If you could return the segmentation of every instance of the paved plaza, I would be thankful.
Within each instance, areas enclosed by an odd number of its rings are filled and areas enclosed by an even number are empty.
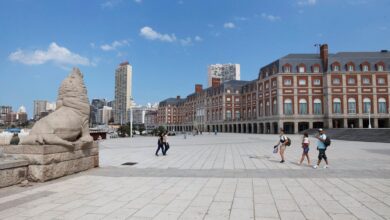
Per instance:
[[[224,134],[216,135],[205,133],[203,135],[189,136],[185,140],[181,135],[169,138],[171,146],[167,156],[155,156],[157,137],[140,137],[108,140],[100,142],[100,168],[98,168],[45,183],[35,183],[29,187],[16,186],[0,189],[0,219],[192,219],[341,219],[390,219],[390,145],[381,143],[354,142],[334,140],[327,152],[331,167],[327,169],[320,168],[314,169],[306,165],[299,166],[297,162],[302,151],[300,144],[300,135],[291,135],[292,145],[286,149],[286,164],[280,164],[278,155],[272,154],[273,147],[279,138],[275,135]],[[316,162],[317,152],[314,146],[315,141],[312,137],[310,156]],[[128,162],[137,163],[133,166],[121,165]]]

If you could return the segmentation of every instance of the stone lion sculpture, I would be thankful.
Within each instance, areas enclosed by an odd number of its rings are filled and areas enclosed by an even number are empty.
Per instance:
[[[66,79],[64,79],[59,89],[56,107],[55,111],[47,116],[36,122],[31,131],[30,134],[21,140],[21,144],[26,145],[60,145],[69,147],[73,147],[77,145],[83,145],[92,142],[93,138],[90,136],[89,127],[89,121],[90,107],[87,95],[87,91],[83,81],[83,76],[78,68],[74,68]]]

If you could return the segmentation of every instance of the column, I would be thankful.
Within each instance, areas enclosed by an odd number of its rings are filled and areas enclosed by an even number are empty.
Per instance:
[[[359,122],[358,126],[359,128],[363,128],[363,119],[361,118],[358,119]]]
[[[294,122],[294,133],[298,133],[298,122]]]
[[[348,128],[348,120],[349,119],[345,118],[343,120],[343,126],[344,128]]]

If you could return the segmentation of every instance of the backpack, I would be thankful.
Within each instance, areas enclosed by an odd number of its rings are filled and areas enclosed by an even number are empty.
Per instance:
[[[285,146],[286,144],[286,146],[290,146],[291,144],[291,140],[288,136],[287,138]]]
[[[325,147],[327,147],[331,145],[331,141],[329,137],[327,135],[326,138],[324,142]]]

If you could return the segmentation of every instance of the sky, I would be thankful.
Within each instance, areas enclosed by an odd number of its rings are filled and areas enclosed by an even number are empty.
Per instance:
[[[315,53],[319,50],[313,45],[327,43],[330,53],[345,51],[378,51],[382,49],[390,49],[390,0],[93,0],[89,1],[69,0],[0,0],[0,105],[12,105],[14,112],[22,105],[26,106],[30,118],[33,111],[33,100],[44,100],[55,101],[60,83],[69,73],[72,67],[79,67],[83,74],[88,91],[89,99],[97,98],[114,99],[115,70],[122,61],[127,61],[133,66],[133,98],[137,104],[155,103],[179,95],[184,97],[193,92],[195,84],[207,85],[207,65],[219,63],[237,63],[241,65],[241,80],[252,80],[257,78],[259,69],[263,66],[290,53]]]

